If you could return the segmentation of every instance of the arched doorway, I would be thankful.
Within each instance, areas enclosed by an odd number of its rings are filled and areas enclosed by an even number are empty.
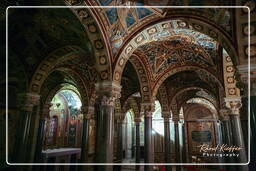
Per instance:
[[[44,142],[44,149],[52,149],[70,147],[80,147],[81,145],[82,118],[81,112],[81,108],[82,104],[78,93],[72,90],[64,89],[57,92],[54,96],[51,101],[52,106],[50,108],[49,118],[48,119],[45,126],[45,133],[46,131]]]

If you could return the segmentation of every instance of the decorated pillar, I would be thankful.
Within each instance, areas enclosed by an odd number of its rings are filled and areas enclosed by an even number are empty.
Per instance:
[[[53,105],[49,102],[45,103],[47,104],[44,104],[41,115],[40,114],[39,125],[37,137],[37,143],[35,156],[35,160],[36,164],[37,162],[41,162],[43,161],[42,158],[42,152],[45,134],[45,123],[47,118],[49,118],[50,111],[50,107]]]
[[[228,144],[226,145],[231,146],[233,145],[232,138],[232,131],[230,125],[230,116],[229,118],[230,110],[228,109],[222,109],[220,110],[221,122],[222,138],[224,144]],[[235,163],[234,158],[228,157],[229,158],[225,158],[225,162],[230,163]]]
[[[145,126],[144,131],[144,148],[145,154],[145,163],[154,163],[154,150],[152,132],[152,114],[154,110],[154,103],[143,103],[145,104],[141,104],[142,108],[144,111],[144,122]],[[153,166],[149,165],[144,165],[145,171],[153,171]]]
[[[185,122],[184,119],[182,123],[181,121],[182,129],[182,138],[183,142],[182,155],[182,163],[186,163],[187,162],[187,158],[186,143],[186,139],[185,126]]]
[[[32,115],[35,110],[33,110],[35,105],[37,105],[39,104],[40,96],[37,94],[29,93],[25,93],[27,94],[20,94],[19,96],[21,104],[20,121],[19,126],[20,126],[18,130],[17,131],[17,136],[15,148],[16,148],[15,153],[16,153],[15,162],[18,163],[22,163],[26,162],[26,158],[23,156],[27,156],[27,150],[28,139],[30,128],[30,124]]]
[[[180,159],[180,149],[179,134],[179,119],[177,115],[174,115],[173,118],[175,133],[175,154],[176,158],[174,159],[176,159],[176,163],[180,163],[181,162]],[[176,171],[180,171],[181,169],[181,168],[178,164],[176,167]]]
[[[170,132],[170,112],[166,111],[167,112],[162,112],[162,116],[164,119],[164,144],[165,150],[164,148],[165,154],[165,163],[171,163],[171,149]],[[166,171],[171,171],[171,167],[170,165],[166,165]]]
[[[88,161],[88,151],[89,145],[88,147],[89,143],[89,132],[90,120],[94,111],[94,107],[90,106],[84,106],[86,107],[82,107],[81,109],[83,116],[83,130],[82,135],[81,152],[81,163],[87,163]]]
[[[122,162],[123,156],[123,147],[122,136],[123,138],[122,131],[123,133],[122,126],[122,121],[123,123],[122,119],[118,119],[117,122],[117,130],[118,128],[117,132],[118,136],[117,134],[117,162],[120,163]]]
[[[141,119],[138,117],[134,119],[135,125],[136,134],[135,132],[136,137],[135,150],[136,150],[135,155],[135,161],[136,163],[140,163],[140,125]],[[136,171],[139,171],[140,169],[140,165],[136,165]]]
[[[238,147],[242,149],[240,150],[238,150],[239,155],[237,159],[237,162],[240,163],[247,163],[247,154],[245,148],[244,142],[243,135],[240,118],[240,109],[242,105],[241,100],[240,98],[225,98],[225,102],[227,107],[231,110],[229,115],[230,119],[230,123],[232,134],[233,145],[237,146]],[[248,171],[248,166],[241,166],[241,171]]]
[[[115,99],[119,98],[120,96],[121,87],[112,83],[113,82],[102,82],[96,84],[96,94],[97,96],[95,106],[95,112],[97,120],[97,124],[96,151],[96,161],[94,162],[101,163],[113,163],[113,150],[114,128],[114,109]],[[95,167],[97,171],[111,171],[113,170],[113,166],[111,165],[103,165]]]

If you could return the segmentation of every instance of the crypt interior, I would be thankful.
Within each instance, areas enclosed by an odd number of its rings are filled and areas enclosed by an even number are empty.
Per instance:
[[[1,128],[2,132],[1,143],[1,167],[6,170],[71,171],[151,171],[155,170],[162,171],[219,171],[254,171],[255,167],[251,165],[235,166],[239,163],[247,163],[249,156],[251,162],[256,163],[255,146],[248,147],[249,140],[255,144],[256,113],[256,0],[215,0],[211,1],[203,0],[161,0],[66,0],[8,1],[6,5],[1,3],[1,38],[7,37],[7,42],[1,40],[1,63],[8,65],[1,67]],[[239,151],[229,152],[223,151],[218,154],[231,153],[237,156],[226,156],[210,155],[214,152],[200,150],[202,146],[214,147],[221,145],[240,147]],[[155,7],[145,8],[144,6],[249,6],[242,8],[168,8]],[[6,6],[73,6],[73,8],[17,8],[11,7],[5,11]],[[83,6],[127,6],[131,8],[87,8]],[[195,166],[181,165],[167,165],[163,163],[183,163],[200,164]],[[72,163],[69,165],[46,165],[46,163]],[[71,164],[98,163],[104,165],[72,165]],[[22,165],[21,163],[36,163],[40,165]],[[160,165],[143,165],[143,163],[159,163]],[[251,21],[249,28],[248,17],[249,8]],[[234,163],[234,165],[225,165],[220,163]],[[132,165],[117,165],[128,162]],[[248,74],[249,58],[251,70]],[[113,163],[116,165],[105,165],[104,163]],[[222,165],[210,165],[217,162]],[[20,162],[20,167],[14,164]],[[251,127],[247,127],[250,120]],[[249,35],[251,39],[248,45]],[[8,27],[3,27],[6,23]]]

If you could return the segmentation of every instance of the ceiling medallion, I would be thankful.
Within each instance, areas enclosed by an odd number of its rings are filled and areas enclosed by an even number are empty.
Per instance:
[[[143,39],[144,41],[144,39],[143,35],[139,35],[136,39],[136,43],[140,43]]]
[[[108,74],[107,71],[103,71],[102,73],[101,71],[101,78],[105,80],[106,79],[108,78]]]
[[[148,87],[144,86],[146,87],[143,87],[143,91],[146,92],[148,91]]]
[[[116,71],[115,74],[115,79],[117,82],[120,78],[120,73]]]
[[[229,56],[227,56],[226,59],[227,62],[231,62],[231,57]]]
[[[88,17],[88,13],[84,10],[80,10],[78,13],[78,15],[82,18],[87,18]]]
[[[96,31],[97,30],[95,25],[94,24],[90,24],[88,27],[88,28],[91,33],[95,33]]]
[[[179,26],[183,28],[187,26],[187,23],[182,21],[180,23],[179,21],[177,22]]]
[[[232,77],[227,77],[227,82],[230,84],[234,83],[234,78]]]
[[[250,56],[255,56],[256,54],[256,46],[251,46],[250,48]],[[249,53],[249,49],[247,46],[245,50],[246,55],[248,55]]]
[[[119,61],[119,66],[123,66],[124,62],[124,59],[122,57]]]
[[[193,24],[193,26],[196,30],[200,31],[204,28],[202,26],[197,24]]]
[[[106,64],[106,60],[105,56],[101,56],[99,59],[100,64],[102,65]]]
[[[227,72],[233,72],[233,66],[227,66],[226,69]]]
[[[126,49],[126,54],[129,54],[131,52],[132,48],[132,46],[128,46]]]
[[[229,95],[236,95],[236,89],[234,88],[229,88],[228,91]]]
[[[169,27],[168,23],[164,23],[163,25],[162,23],[162,28],[167,29],[165,28],[169,28]]]
[[[156,27],[152,27],[154,28],[151,28],[147,30],[148,34],[151,34],[149,35],[156,33],[157,30]]]
[[[99,49],[103,49],[103,44],[101,40],[96,40],[94,43],[96,48]]]

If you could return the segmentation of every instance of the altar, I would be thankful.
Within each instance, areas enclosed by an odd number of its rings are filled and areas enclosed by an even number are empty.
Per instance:
[[[80,159],[81,149],[79,148],[60,148],[56,149],[50,149],[44,150],[42,151],[42,155],[44,163],[78,163]],[[43,170],[58,171],[75,171],[79,168],[75,165],[46,165]]]

